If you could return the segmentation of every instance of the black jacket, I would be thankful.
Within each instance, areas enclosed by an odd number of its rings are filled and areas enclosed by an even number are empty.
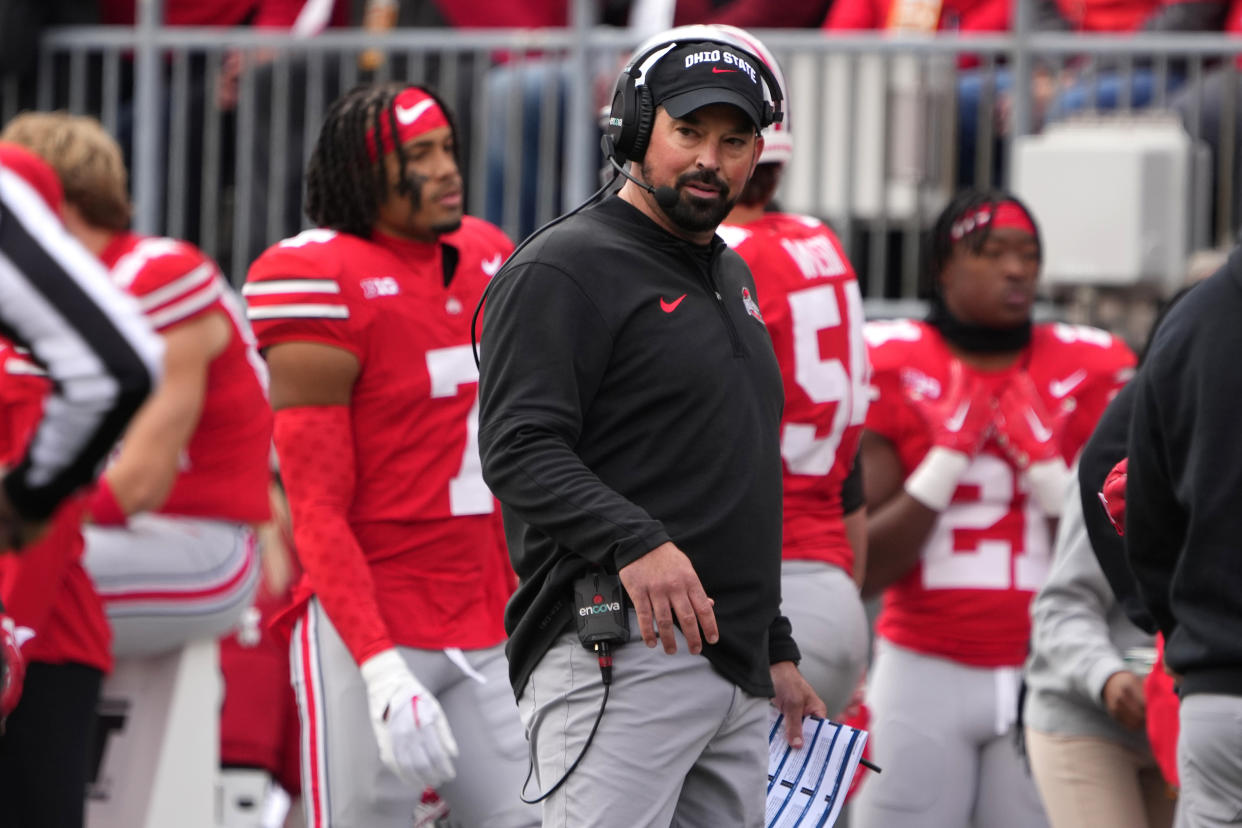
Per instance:
[[[784,393],[768,333],[759,319],[752,277],[744,262],[717,237],[705,248],[674,238],[625,201],[613,196],[538,237],[503,267],[485,307],[482,340],[480,441],[484,478],[502,503],[511,559],[521,582],[506,611],[511,682],[519,697],[529,675],[557,635],[571,626],[571,582],[594,563],[613,573],[670,539],[687,554],[714,605],[721,640],[703,651],[716,670],[752,695],[771,696],[770,662],[798,659],[788,622],[780,616],[781,480],[779,429]]]
[[[1135,381],[1134,406],[1128,444],[1129,467],[1126,497],[1126,550],[1144,602],[1166,637],[1166,663],[1183,676],[1182,693],[1207,692],[1242,695],[1242,443],[1238,412],[1242,394],[1242,370],[1238,370],[1242,341],[1242,256],[1236,248],[1223,268],[1189,293],[1164,319]]]
[[[1140,594],[1126,556],[1124,540],[1116,531],[1099,496],[1108,475],[1116,464],[1126,456],[1135,385],[1131,382],[1122,388],[1103,413],[1081,454],[1078,469],[1081,500],[1085,524],[1092,548],[1103,572],[1119,604],[1131,622],[1148,633],[1156,633],[1157,627]]]

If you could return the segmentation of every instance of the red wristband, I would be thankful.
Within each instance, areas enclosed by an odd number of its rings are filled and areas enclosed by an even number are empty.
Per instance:
[[[93,523],[103,526],[114,526],[121,527],[127,525],[127,516],[115,496],[105,477],[101,477],[88,502],[88,509]]]

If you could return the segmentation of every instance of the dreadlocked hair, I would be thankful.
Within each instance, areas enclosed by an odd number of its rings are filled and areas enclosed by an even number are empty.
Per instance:
[[[390,187],[403,194],[413,193],[414,185],[408,176],[405,150],[400,141],[395,139],[399,132],[393,105],[395,98],[412,84],[398,82],[354,87],[332,103],[328,111],[307,167],[305,214],[318,226],[369,238],[376,219],[378,207],[388,196]],[[390,183],[382,160],[386,154],[383,139],[384,134],[392,135],[400,172],[398,180]],[[448,121],[457,152],[457,128],[450,111],[439,96],[429,89],[419,86],[440,107]]]
[[[978,253],[986,243],[992,230],[991,222],[955,241],[952,237],[952,229],[963,218],[984,208],[993,214],[1001,202],[1012,202],[1022,211],[1035,229],[1035,237],[1038,258],[1042,263],[1042,242],[1038,224],[1030,210],[1019,198],[1005,190],[966,189],[956,194],[938,216],[931,230],[927,256],[920,293],[924,298],[938,293],[939,278],[952,256],[955,245],[965,244],[971,252]]]

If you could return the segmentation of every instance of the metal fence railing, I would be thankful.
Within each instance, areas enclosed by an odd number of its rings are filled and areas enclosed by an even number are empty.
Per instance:
[[[137,230],[189,238],[217,259],[236,283],[263,247],[300,229],[301,172],[328,102],[360,80],[396,78],[433,85],[456,111],[462,132],[468,207],[518,238],[594,190],[598,176],[598,113],[634,40],[627,32],[579,22],[575,28],[537,31],[396,30],[381,37],[355,30],[332,30],[311,39],[258,31],[137,26],[55,29],[43,34],[36,71],[26,78],[0,77],[0,121],[25,108],[59,108],[96,115],[123,144],[130,164]],[[1240,40],[1220,35],[1092,37],[1028,33],[1019,14],[1017,35],[893,38],[867,33],[841,35],[796,29],[758,32],[783,65],[790,89],[789,110],[796,146],[780,195],[784,207],[821,216],[836,226],[871,298],[908,298],[916,293],[923,229],[954,189],[964,183],[1005,183],[1012,140],[1077,111],[1168,108],[1178,113],[1190,135],[1211,147],[1211,175],[1195,184],[1210,205],[1190,234],[1199,245],[1232,243],[1240,214],[1237,188]],[[221,101],[217,90],[240,60],[236,101]],[[366,50],[379,50],[386,58],[374,74],[358,68]]]

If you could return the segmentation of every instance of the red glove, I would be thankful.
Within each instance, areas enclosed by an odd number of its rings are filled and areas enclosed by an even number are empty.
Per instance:
[[[996,416],[998,441],[1014,464],[1024,471],[1036,463],[1050,461],[1061,455],[1061,440],[1068,415],[1073,406],[1072,399],[1069,406],[1054,412],[1049,412],[1029,375],[1021,372],[1013,378],[1000,395]]]
[[[959,360],[954,359],[950,366],[949,375],[938,398],[934,401],[914,392],[909,397],[931,433],[934,446],[961,453],[969,458],[976,454],[989,433],[993,416],[993,404],[975,373],[967,371]]]
[[[996,413],[998,441],[1013,464],[1025,473],[1033,497],[1047,516],[1056,517],[1060,515],[1070,480],[1070,472],[1061,454],[1061,443],[1066,421],[1075,404],[1071,398],[1057,411],[1050,412],[1041,399],[1030,376],[1024,372],[1016,375],[1001,392]]]
[[[993,412],[993,402],[976,376],[966,371],[958,359],[951,362],[949,375],[938,398],[932,401],[919,394],[911,394],[909,398],[926,425],[933,444],[921,462],[905,481],[904,488],[910,496],[932,510],[943,511],[952,500],[958,481],[991,431]]]
[[[17,630],[12,618],[6,615],[0,615],[0,723],[14,710],[20,699],[25,671],[25,663],[17,636]]]
[[[1109,473],[1098,496],[1106,511],[1110,521],[1119,535],[1124,536],[1125,496],[1125,491],[1127,479],[1128,458],[1122,458]]]

